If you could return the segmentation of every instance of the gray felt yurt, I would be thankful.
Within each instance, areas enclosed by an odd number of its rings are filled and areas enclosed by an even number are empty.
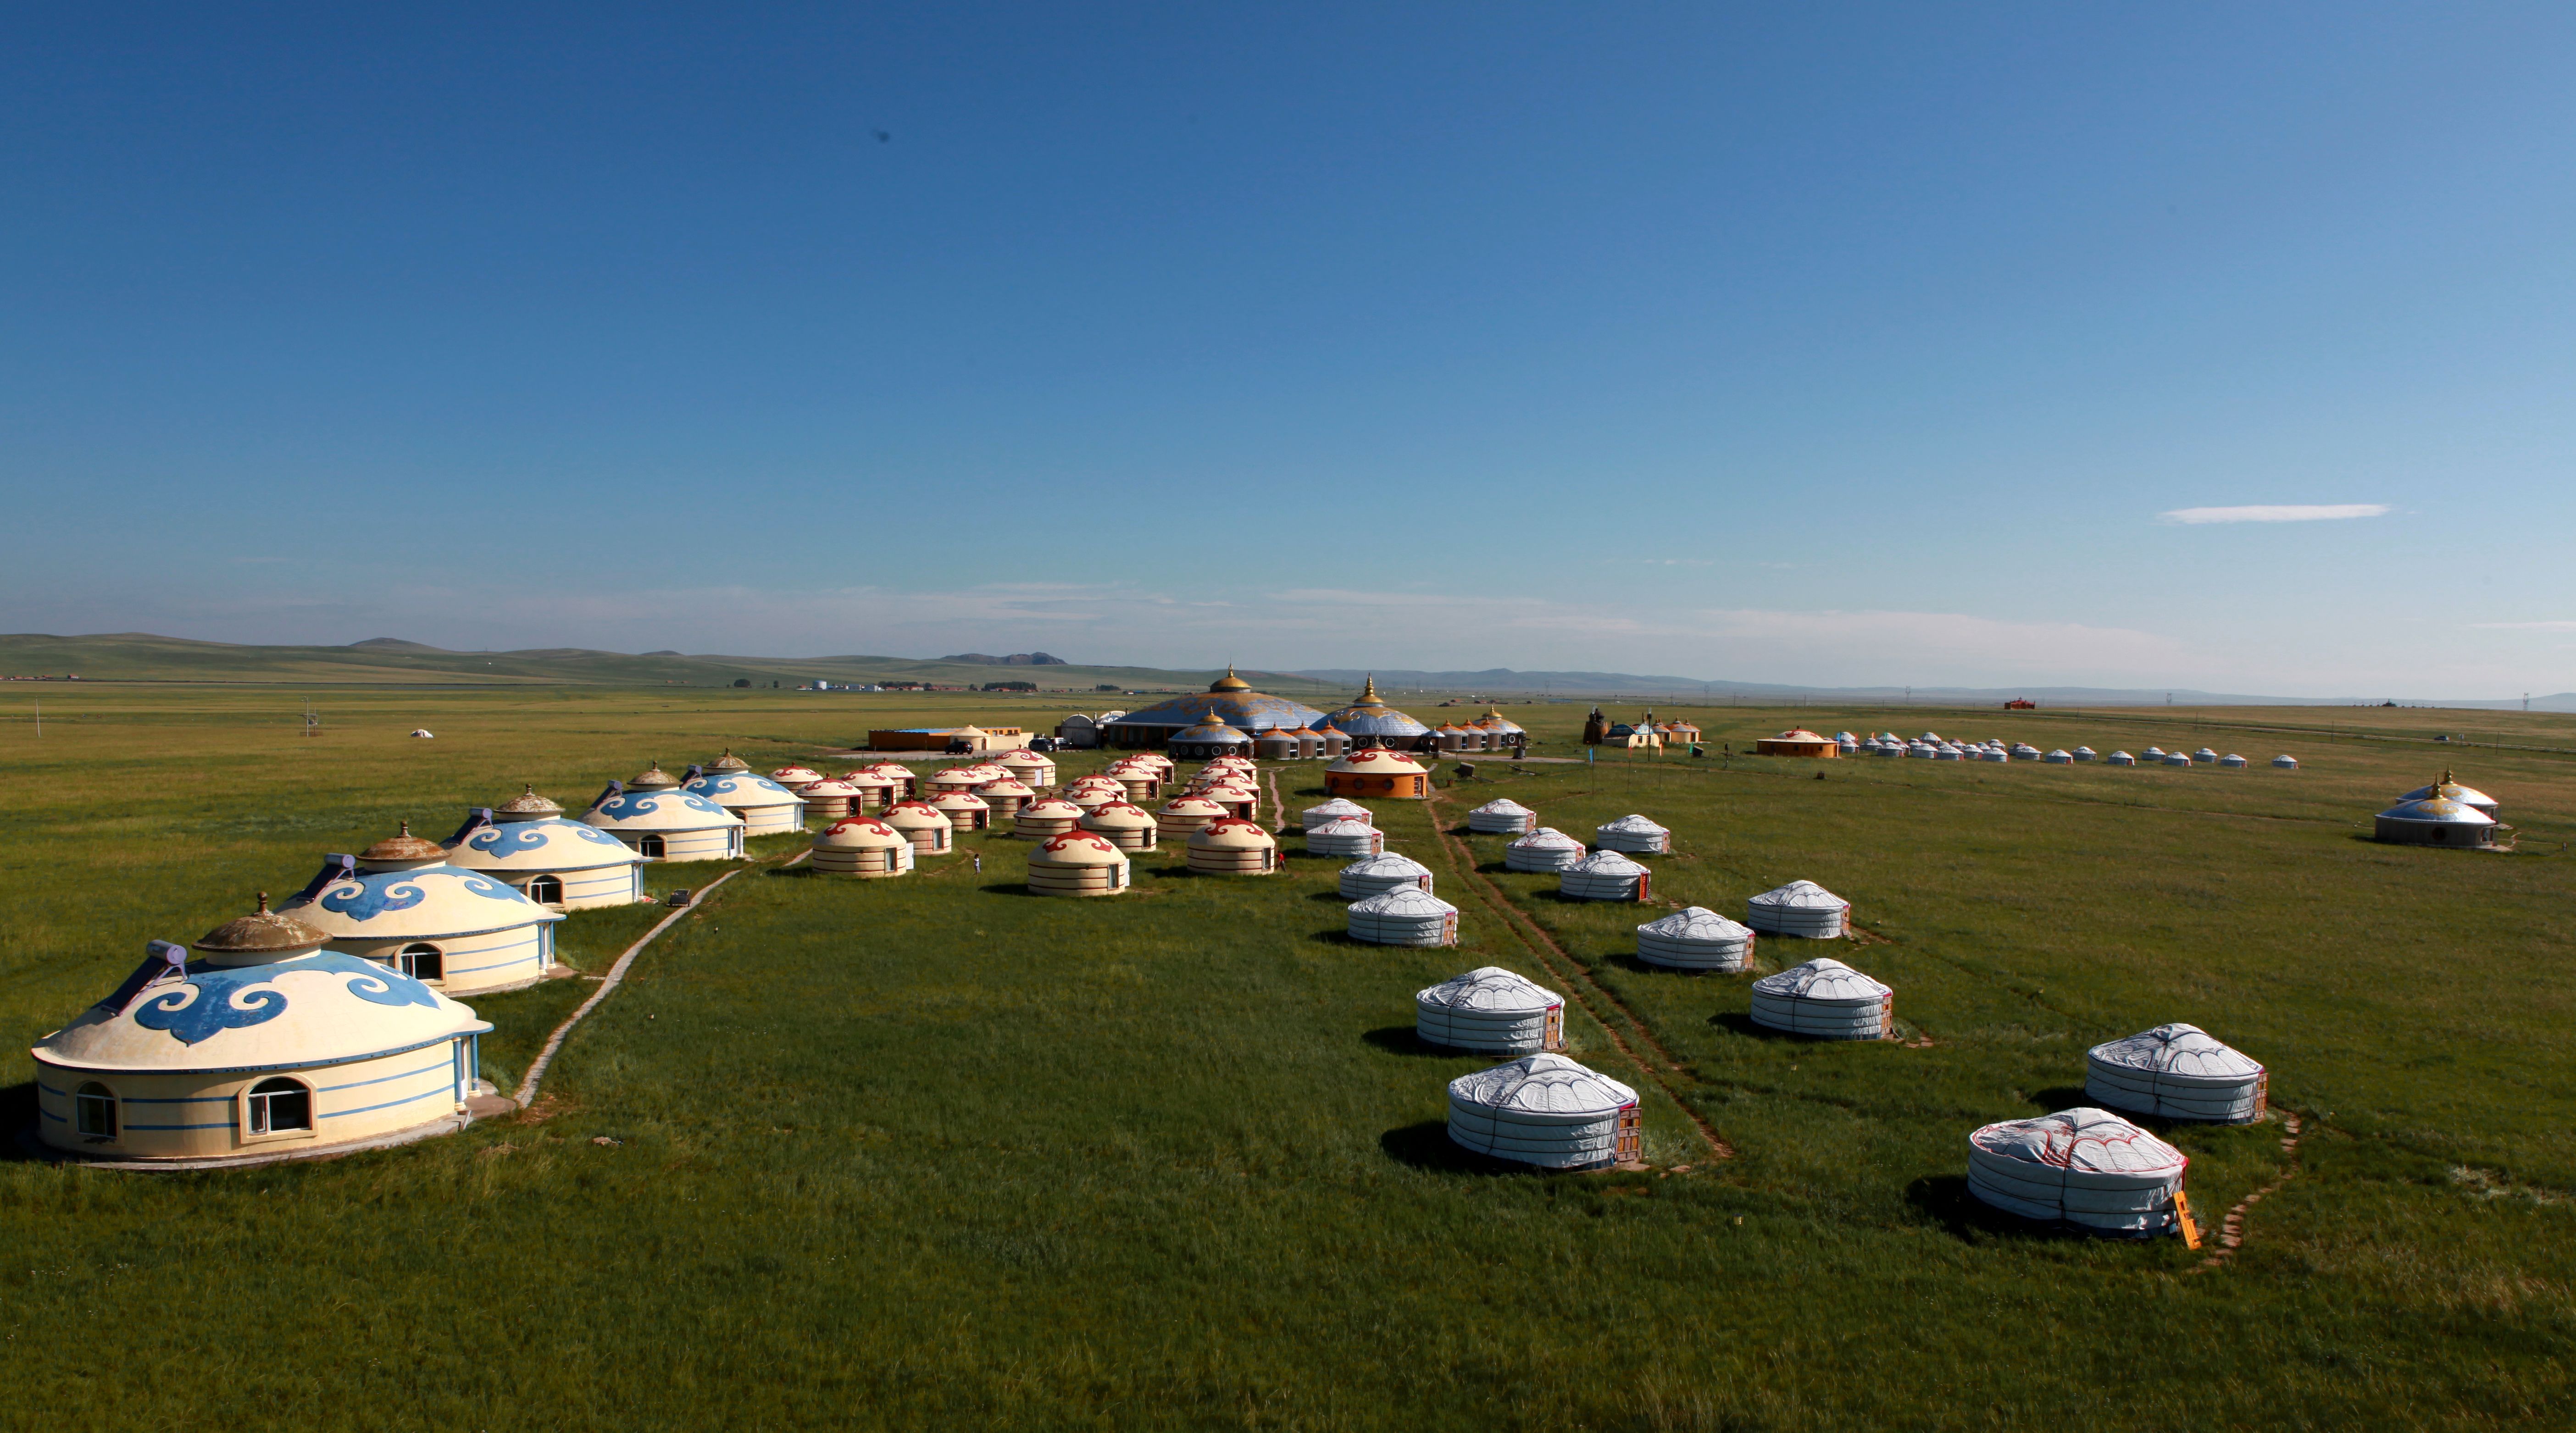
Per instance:
[[[1670,831],[1640,814],[1633,813],[1596,827],[1595,845],[1598,850],[1638,854],[1660,854],[1670,851]]]
[[[1354,857],[1379,854],[1383,851],[1384,835],[1370,824],[1354,820],[1342,819],[1307,828],[1305,832],[1305,849],[1310,854]]]
[[[2106,760],[2107,765],[2128,767],[2137,765],[2137,757],[2124,750],[2114,750]]]
[[[1601,850],[1588,855],[1568,866],[1560,874],[1560,894],[1571,899],[1595,901],[1643,902],[1651,898],[1651,870],[1615,850]]]
[[[1434,892],[1434,873],[1420,863],[1397,853],[1384,853],[1355,860],[1339,872],[1337,890],[1343,898],[1357,900],[1399,889],[1413,889],[1428,893]]]
[[[2110,1111],[2081,1106],[2036,1118],[1991,1123],[1970,1134],[1969,1191],[1988,1205],[2029,1219],[2066,1222],[2086,1229],[2144,1237],[2175,1229],[2175,1196],[2183,1187],[2189,1160],[2173,1147]]]
[[[2247,1124],[2263,1118],[2267,1105],[2267,1073],[2264,1066],[2189,1024],[2175,1022],[2090,1048],[2087,1055],[2086,1095],[2111,1108],[2164,1118]]]
[[[1505,847],[1504,860],[1507,869],[1526,872],[1560,872],[1583,858],[1586,848],[1582,843],[1550,827],[1540,827],[1535,831],[1511,842]]]
[[[1536,830],[1536,812],[1508,798],[1499,798],[1468,812],[1467,824],[1470,831],[1479,833],[1520,835]]]
[[[1851,904],[1812,882],[1799,879],[1748,899],[1748,924],[1758,932],[1829,940],[1843,936]]]
[[[1300,826],[1308,831],[1336,820],[1350,820],[1373,825],[1373,812],[1368,808],[1350,800],[1336,797],[1302,811],[1300,815]]]
[[[1821,957],[1754,982],[1751,991],[1751,1019],[1764,1027],[1821,1039],[1856,1040],[1884,1039],[1892,1032],[1892,989],[1831,957]]]
[[[2281,754],[2272,759],[2270,764],[2275,768],[2287,770],[2296,770],[2300,766],[2298,761],[2295,757],[2285,754]]]
[[[1427,1044],[1504,1056],[1529,1054],[1562,1048],[1563,997],[1507,969],[1491,966],[1478,968],[1417,992],[1417,1035]]]
[[[1642,962],[1667,968],[1703,972],[1737,973],[1747,968],[1757,939],[1752,930],[1703,907],[1695,906],[1637,926],[1637,956]]]
[[[1352,939],[1371,944],[1426,947],[1456,945],[1458,909],[1419,889],[1399,888],[1354,902],[1348,909],[1347,932]]]
[[[1543,1052],[1450,1081],[1448,1136],[1469,1151],[1550,1169],[1580,1169],[1634,1161],[1640,1157],[1641,1137],[1636,1091],[1563,1056]]]

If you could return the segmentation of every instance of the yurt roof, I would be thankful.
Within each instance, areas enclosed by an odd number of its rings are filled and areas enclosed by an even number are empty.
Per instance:
[[[890,788],[898,785],[898,779],[871,768],[862,768],[844,774],[839,780],[855,788],[870,790]]]
[[[1421,918],[1442,918],[1457,914],[1455,907],[1416,887],[1403,886],[1352,902],[1348,909],[1361,914]]]
[[[1786,996],[1820,1000],[1858,1000],[1879,998],[1891,993],[1889,987],[1831,957],[1820,957],[1754,982],[1753,989],[1765,995]]]
[[[1535,815],[1532,810],[1508,798],[1499,798],[1474,809],[1470,814],[1481,815],[1521,817]]]
[[[1389,879],[1416,879],[1431,872],[1429,868],[1411,858],[1392,851],[1356,859],[1341,869],[1340,875]]]
[[[764,808],[796,803],[800,797],[764,777],[748,772],[719,773],[712,770],[687,783],[684,789],[724,806],[744,808]]]
[[[410,977],[359,957],[322,950],[249,965],[196,962],[172,967],[156,950],[116,992],[37,1044],[35,1053],[51,1064],[101,1072],[258,1071],[312,1067],[416,1049],[493,1028],[466,1007]]]
[[[1251,738],[1245,732],[1212,717],[1177,732],[1169,740],[1187,743],[1214,743],[1233,744],[1250,742]]]
[[[1102,827],[1136,829],[1153,826],[1156,820],[1152,813],[1123,800],[1112,800],[1092,808],[1082,819],[1084,826],[1094,828]]]
[[[744,824],[738,815],[696,793],[670,789],[621,792],[611,789],[582,817],[583,823],[611,830],[650,831],[686,831]]]
[[[682,784],[681,780],[664,771],[655,763],[624,784],[627,788],[637,790],[653,790],[677,788]]]
[[[630,847],[596,826],[558,816],[498,824],[473,819],[444,847],[447,863],[469,869],[557,871],[583,870],[635,863],[641,859]]]
[[[944,813],[955,812],[971,812],[991,809],[989,803],[971,791],[952,789],[935,794],[927,799],[927,804]]]
[[[1166,802],[1161,808],[1163,814],[1181,816],[1195,816],[1200,815],[1223,816],[1227,814],[1227,807],[1203,795],[1185,794]]]
[[[1021,747],[1004,754],[998,758],[995,764],[1011,769],[1032,769],[1052,767],[1054,762],[1045,755]]]
[[[557,803],[533,792],[533,785],[528,785],[521,796],[510,800],[492,809],[497,820],[508,822],[562,816],[563,808]]]
[[[2000,1122],[1979,1128],[1970,1136],[1973,1146],[1990,1156],[2076,1173],[2155,1175],[2179,1173],[2189,1162],[2178,1150],[2118,1115],[2093,1107],[2079,1107],[2033,1118]]]
[[[2499,806],[2495,799],[2480,791],[2456,782],[2446,769],[2436,783],[2404,793],[2398,800],[2403,801],[2422,800],[2437,796],[2472,806]]]
[[[1752,904],[1791,909],[1845,909],[1849,903],[1811,881],[1797,880],[1750,898]]]
[[[1639,814],[1629,814],[1603,824],[1597,828],[1598,832],[1643,835],[1669,835],[1668,829]]]
[[[1811,742],[1825,742],[1833,739],[1799,726],[1779,732],[1772,740]]]
[[[1565,868],[1568,874],[1627,877],[1647,874],[1648,868],[1615,850],[1599,850],[1589,854]]]
[[[1019,814],[1036,817],[1080,817],[1084,812],[1079,805],[1061,796],[1046,796],[1032,801],[1022,807]]]
[[[1034,790],[1015,777],[1006,775],[980,784],[973,789],[976,793],[985,797],[1024,798],[1035,796]]]
[[[2475,827],[2496,825],[2496,820],[2478,809],[2445,797],[2404,801],[2388,810],[2378,813],[2380,819],[2419,823]]]
[[[1126,789],[1124,784],[1107,775],[1094,774],[1081,777],[1065,785],[1064,789],[1067,794],[1081,791],[1096,790],[1123,793]]]
[[[1539,1013],[1564,1005],[1563,997],[1510,970],[1495,965],[1474,969],[1417,992],[1416,1003],[1447,1008],[1497,1013]]]
[[[360,868],[406,869],[429,863],[444,862],[447,850],[436,843],[411,835],[407,819],[401,822],[397,835],[372,843],[356,856]]]
[[[395,871],[369,872],[353,868],[346,857],[333,856],[306,887],[282,906],[280,911],[337,939],[365,938],[388,940],[457,936],[562,920],[564,916],[532,901],[511,886],[477,872],[445,865]]]
[[[703,768],[708,774],[721,775],[748,773],[752,770],[748,763],[736,756],[727,748],[718,758],[704,764]]]
[[[1669,938],[1708,941],[1740,941],[1752,936],[1751,929],[1705,907],[1692,906],[1683,910],[1637,926],[1638,932]]]
[[[824,778],[809,782],[799,790],[799,794],[807,799],[828,798],[846,798],[863,794],[862,788],[848,781],[837,778]]]
[[[1528,849],[1582,849],[1584,843],[1552,827],[1543,827],[1517,838],[1508,845],[1512,847]]]
[[[862,772],[898,780],[910,780],[915,774],[912,769],[903,763],[891,761],[882,761],[859,768]]]
[[[1221,849],[1253,849],[1276,848],[1275,838],[1257,822],[1225,817],[1190,832],[1187,843],[1194,847]]]
[[[1357,836],[1371,834],[1375,829],[1372,825],[1347,818],[1338,818],[1306,829],[1304,834],[1308,836]]]
[[[953,823],[944,812],[918,799],[898,802],[877,815],[888,825],[905,828],[953,827]]]
[[[1409,753],[1383,748],[1364,748],[1347,752],[1327,766],[1327,772],[1394,773],[1422,773],[1425,769]]]
[[[1126,864],[1127,854],[1106,838],[1088,831],[1075,831],[1050,837],[1039,843],[1031,859],[1058,865],[1081,866],[1104,866]]]
[[[1490,708],[1479,723],[1507,733],[1521,733],[1524,729],[1504,715],[1500,713],[1498,708]]]
[[[815,769],[801,765],[789,765],[769,773],[769,779],[779,785],[792,789],[821,780],[823,775]]]
[[[1452,1080],[1447,1088],[1454,1099],[1475,1106],[1540,1114],[1577,1115],[1609,1115],[1638,1102],[1635,1090],[1561,1055],[1539,1053]]]
[[[1301,816],[1324,815],[1337,818],[1348,817],[1368,817],[1371,813],[1368,808],[1345,798],[1335,797],[1301,812]]]
[[[270,911],[266,892],[258,892],[256,912],[229,920],[201,936],[191,948],[210,955],[230,957],[268,956],[318,947],[329,939],[328,934],[287,915]]]
[[[1322,718],[1323,713],[1290,700],[1253,690],[1229,669],[1227,676],[1212,684],[1207,692],[1182,696],[1117,716],[1116,725],[1186,729],[1210,721],[1252,732],[1283,726],[1297,727]]]
[[[874,817],[860,816],[835,822],[816,835],[812,844],[818,848],[845,849],[880,849],[910,844],[902,832]]]
[[[1388,706],[1376,692],[1373,675],[1365,680],[1363,693],[1350,704],[1321,718],[1326,723],[1351,736],[1400,737],[1420,737],[1431,729],[1412,717]]]
[[[2188,1023],[2171,1023],[2090,1048],[2088,1058],[2104,1064],[2151,1072],[2208,1078],[2247,1078],[2261,1073],[2264,1066]]]

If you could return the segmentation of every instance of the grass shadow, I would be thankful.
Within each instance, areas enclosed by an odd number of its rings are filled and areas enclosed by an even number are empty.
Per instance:
[[[1313,893],[1309,896],[1308,900],[1329,902],[1346,903],[1348,899],[1340,895],[1337,889]]]
[[[2029,1093],[2027,1098],[2034,1107],[2048,1113],[2094,1104],[2093,1098],[2081,1086],[2056,1086]]]
[[[998,882],[981,885],[980,889],[987,893],[1034,897],[1038,894],[1024,882]]]
[[[1310,933],[1309,939],[1318,943],[1357,948],[1376,948],[1369,942],[1361,941],[1351,936],[1346,929],[1337,928]]]
[[[2074,1242],[2118,1236],[2069,1224],[2028,1219],[1988,1205],[1971,1193],[1965,1175],[1935,1175],[1918,1178],[1905,1187],[1905,1203],[1957,1240],[1970,1243],[2002,1238],[2052,1242]]]
[[[1409,1025],[1397,1025],[1373,1029],[1364,1033],[1361,1038],[1366,1044],[1392,1054],[1417,1057],[1454,1058],[1470,1053],[1431,1044],[1421,1038],[1416,1027]]]
[[[0,1128],[25,1137],[0,1138],[0,1163],[35,1163],[52,1162],[43,1152],[37,1126],[40,1120],[36,1084],[31,1080],[0,1088]]]
[[[1391,1129],[1382,1134],[1379,1145],[1388,1158],[1412,1168],[1433,1172],[1491,1176],[1532,1173],[1529,1168],[1467,1150],[1449,1139],[1445,1122],[1433,1120]]]
[[[1721,1012],[1710,1017],[1707,1023],[1747,1037],[1778,1042],[1806,1043],[1808,1038],[1794,1033],[1775,1029],[1755,1022],[1748,1013],[1734,1012]]]

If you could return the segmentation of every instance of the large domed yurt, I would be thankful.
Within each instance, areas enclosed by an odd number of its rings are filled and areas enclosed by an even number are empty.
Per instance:
[[[1670,831],[1640,814],[1630,814],[1596,827],[1595,845],[1598,850],[1637,854],[1661,854],[1670,852]]]
[[[1542,827],[1507,844],[1504,853],[1504,862],[1508,870],[1537,873],[1561,872],[1584,858],[1587,848],[1580,842],[1551,827]]]
[[[1213,821],[1234,819],[1226,806],[1204,796],[1182,795],[1164,803],[1157,814],[1157,822],[1164,839],[1184,839],[1191,833]]]
[[[915,867],[915,849],[909,837],[878,818],[853,815],[824,828],[813,840],[810,866],[820,872],[870,878],[894,877],[910,873]]]
[[[1757,738],[1756,753],[1760,755],[1814,758],[1835,758],[1841,754],[1839,743],[1834,739],[1804,728],[1792,728],[1774,736]]]
[[[2399,801],[2419,801],[2440,798],[2456,802],[2494,818],[2500,814],[2500,805],[2496,799],[2474,788],[2467,787],[2455,781],[2451,770],[2445,769],[2436,783],[2404,793]]]
[[[2035,1118],[1992,1123],[1970,1134],[1969,1191],[1990,1206],[2030,1219],[2064,1222],[2089,1229],[2144,1237],[2169,1232],[2176,1227],[2175,1195],[2183,1188],[2189,1160],[2173,1147],[2108,1110],[2080,1107]]]
[[[1448,1135],[1460,1147],[1482,1154],[1549,1169],[1585,1169],[1640,1160],[1641,1132],[1636,1091],[1561,1055],[1541,1052],[1450,1081]]]
[[[740,817],[709,800],[679,789],[676,784],[632,789],[612,780],[580,821],[606,832],[647,861],[692,861],[738,859],[744,855],[744,823]]]
[[[1430,773],[1408,753],[1384,748],[1363,748],[1349,752],[1325,767],[1325,789],[1330,796],[1390,799],[1427,799],[1431,791]]]
[[[1411,888],[1398,888],[1354,902],[1347,910],[1347,931],[1352,939],[1371,944],[1418,947],[1456,945],[1458,909],[1423,891]]]
[[[1568,899],[1594,901],[1645,902],[1651,898],[1651,870],[1618,851],[1601,850],[1579,859],[1560,872],[1560,894]]]
[[[1383,747],[1402,750],[1415,748],[1432,730],[1425,724],[1387,705],[1375,690],[1373,675],[1365,680],[1363,693],[1347,706],[1322,717],[1322,724],[1340,732],[1356,746],[1372,741]]]
[[[1340,798],[1333,798],[1313,807],[1306,808],[1300,814],[1300,824],[1303,829],[1310,830],[1333,821],[1350,820],[1373,825],[1374,815],[1370,809],[1355,802]]]
[[[1080,819],[1085,813],[1081,807],[1061,797],[1044,796],[1023,805],[1014,817],[1012,835],[1025,839],[1040,839],[1068,833],[1078,828]]]
[[[692,768],[692,776],[683,789],[733,812],[743,820],[747,837],[803,830],[805,805],[800,796],[751,771],[748,765],[728,752],[703,769]]]
[[[924,803],[948,817],[953,832],[970,832],[990,829],[992,817],[991,806],[971,790],[951,789],[935,792]]]
[[[1022,747],[1003,754],[993,762],[1033,791],[1045,791],[1056,783],[1056,765],[1050,758]]]
[[[529,791],[497,808],[478,808],[445,844],[447,865],[480,872],[509,884],[535,903],[565,909],[632,904],[643,899],[640,857],[621,840],[593,826],[564,818],[557,804]]]
[[[878,819],[904,836],[914,847],[918,854],[941,854],[953,849],[954,825],[946,814],[925,802],[908,800],[896,804],[879,815]]]
[[[821,778],[792,789],[807,804],[807,814],[828,823],[839,820],[856,812],[856,804],[862,797],[862,788],[838,778]]]
[[[2494,818],[2463,803],[2445,798],[2406,800],[2376,816],[2374,835],[2378,841],[2409,844],[2431,844],[2471,848],[2492,848],[2497,824]]]
[[[344,1152],[450,1132],[470,1122],[468,1100],[488,1088],[478,1083],[478,1037],[492,1028],[470,1009],[422,982],[347,953],[324,949],[326,933],[267,907],[264,896],[257,912],[220,925],[196,942],[197,960],[173,943],[153,941],[141,965],[107,997],[34,1045],[39,1135],[46,1145],[95,1160],[179,1168]]]
[[[1027,886],[1034,895],[1085,897],[1121,893],[1130,887],[1130,867],[1128,854],[1103,835],[1083,830],[1044,839],[1031,853],[1027,865]]]
[[[1156,849],[1159,829],[1154,814],[1123,800],[1104,803],[1092,808],[1078,822],[1080,829],[1105,837],[1124,851],[1148,851]]]
[[[1290,700],[1256,691],[1230,668],[1205,692],[1181,696],[1135,711],[1121,714],[1101,727],[1107,745],[1123,748],[1158,749],[1172,742],[1178,733],[1212,723],[1232,727],[1249,742],[1251,735],[1281,727],[1299,728],[1323,719],[1323,713]]]
[[[1844,934],[1851,904],[1812,882],[1799,879],[1748,899],[1748,923],[1756,932],[1831,940]]]
[[[1833,958],[1822,956],[1752,983],[1750,1018],[1764,1027],[1821,1039],[1874,1041],[1892,1034],[1892,989]]]
[[[1343,898],[1357,900],[1399,889],[1412,889],[1434,894],[1434,877],[1429,868],[1403,855],[1388,852],[1358,859],[1343,867],[1337,877],[1337,891]]]
[[[1703,907],[1695,906],[1637,926],[1637,956],[1642,962],[1667,968],[1701,972],[1738,973],[1749,965],[1757,938],[1752,930]]]
[[[1499,798],[1469,811],[1466,824],[1471,832],[1491,834],[1526,834],[1537,829],[1537,817],[1534,811],[1508,798]]]
[[[1005,775],[988,781],[973,789],[973,794],[983,800],[990,810],[990,825],[999,828],[1013,822],[1019,810],[1035,798],[1035,793],[1015,777]]]
[[[2086,1095],[2108,1107],[2163,1118],[2245,1124],[2262,1118],[2267,1110],[2267,1073],[2264,1066],[2189,1024],[2173,1023],[2093,1047],[2087,1053]]]
[[[537,982],[553,967],[553,926],[566,916],[528,899],[513,887],[486,874],[448,865],[444,848],[410,835],[406,823],[400,835],[372,844],[357,856],[331,855],[311,882],[281,907],[279,913],[325,934],[332,951],[379,962],[452,996],[516,989]]]
[[[1372,826],[1352,820],[1338,820],[1305,830],[1305,849],[1309,854],[1354,857],[1380,854],[1384,848],[1384,835]]]
[[[1427,1044],[1488,1054],[1522,1055],[1563,1048],[1563,997],[1505,968],[1489,966],[1478,968],[1417,992],[1417,1036]]]
[[[1251,751],[1253,737],[1244,731],[1211,717],[1197,724],[1173,733],[1166,749],[1175,759],[1196,760]]]
[[[1187,836],[1187,869],[1198,874],[1270,874],[1278,869],[1279,855],[1275,838],[1258,823],[1228,818],[1203,825]]]

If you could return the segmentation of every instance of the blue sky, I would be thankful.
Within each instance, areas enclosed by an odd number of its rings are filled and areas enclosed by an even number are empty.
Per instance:
[[[333,643],[386,634],[460,647],[561,645],[805,655],[1046,649],[1075,659],[1172,665],[1596,668],[1797,683],[2088,683],[2327,695],[2495,696],[2576,689],[2576,185],[2576,11],[2562,7],[1476,7],[144,8],[21,12],[0,72],[0,628]],[[2377,517],[2181,522],[2166,513],[2257,506],[2370,506]]]

